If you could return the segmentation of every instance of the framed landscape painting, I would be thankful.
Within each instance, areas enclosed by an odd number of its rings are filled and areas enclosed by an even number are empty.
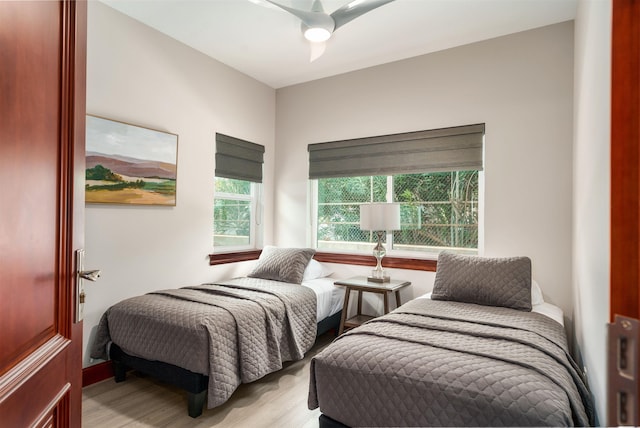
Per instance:
[[[177,151],[178,135],[107,119],[87,114],[86,129],[86,178],[85,195],[87,203],[114,204],[153,205],[176,206]]]

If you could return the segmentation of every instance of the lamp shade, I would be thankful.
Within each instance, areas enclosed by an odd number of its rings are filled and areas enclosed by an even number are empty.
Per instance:
[[[381,231],[400,230],[400,207],[399,203],[371,203],[360,205],[360,229],[370,231]]]

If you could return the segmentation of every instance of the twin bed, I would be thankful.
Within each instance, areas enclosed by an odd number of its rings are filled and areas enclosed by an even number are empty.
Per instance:
[[[489,259],[442,253],[439,258],[433,293],[410,301],[392,312],[345,333],[312,359],[310,373],[309,409],[321,409],[320,427],[371,426],[584,426],[594,423],[591,399],[582,374],[569,354],[561,311],[556,307],[544,302],[540,293],[531,284],[531,266],[529,258]]]
[[[442,253],[439,258],[433,293],[413,300],[390,313],[343,334],[312,359],[310,370],[309,409],[321,408],[320,426],[563,426],[592,424],[593,420],[589,394],[582,375],[569,355],[560,310],[543,302],[538,288],[532,299],[531,266],[528,258],[487,259]],[[302,358],[314,343],[316,335],[338,325],[344,290],[335,286],[320,264],[310,260],[314,250],[266,248],[251,275],[221,283],[161,291],[128,299],[110,308],[102,318],[91,357],[113,359],[117,381],[123,380],[126,368],[135,368],[188,390],[190,416],[200,415],[206,399],[209,409],[225,402],[241,382],[250,382],[282,367],[283,362]]]
[[[310,260],[315,251],[308,249],[281,249],[267,246],[263,251],[256,267],[248,276],[218,283],[158,291],[124,300],[108,309],[101,319],[91,353],[92,358],[113,359],[116,381],[124,380],[127,368],[135,369],[187,390],[189,415],[193,417],[201,415],[205,402],[209,409],[224,403],[241,383],[251,382],[281,368],[284,362],[301,359],[314,343],[316,336],[338,326],[344,291],[336,288],[317,262]]]

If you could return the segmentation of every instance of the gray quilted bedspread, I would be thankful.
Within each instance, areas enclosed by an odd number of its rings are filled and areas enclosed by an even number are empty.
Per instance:
[[[161,361],[209,376],[208,407],[212,408],[225,402],[241,383],[251,382],[283,367],[282,362],[301,359],[314,343],[316,334],[316,295],[311,289],[299,285],[252,278],[239,278],[218,284],[211,284],[159,291],[125,300],[109,308],[101,319],[91,353],[92,358],[107,359],[109,343],[114,342],[129,354],[151,360]]]
[[[580,372],[569,355],[563,326],[543,315],[504,308],[417,298],[392,312],[345,333],[311,360],[309,409],[320,407],[323,414],[349,426],[583,426],[592,424],[592,405],[590,396]]]

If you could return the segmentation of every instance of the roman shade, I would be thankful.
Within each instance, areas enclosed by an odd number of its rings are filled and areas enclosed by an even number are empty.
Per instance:
[[[216,132],[215,176],[233,179],[243,180],[260,183],[262,182],[262,175],[263,155],[265,151],[264,146],[222,134]]]
[[[309,179],[337,177],[386,175],[483,169],[483,140],[485,127],[484,123],[454,127],[356,139],[312,144],[308,144],[309,158]]]

